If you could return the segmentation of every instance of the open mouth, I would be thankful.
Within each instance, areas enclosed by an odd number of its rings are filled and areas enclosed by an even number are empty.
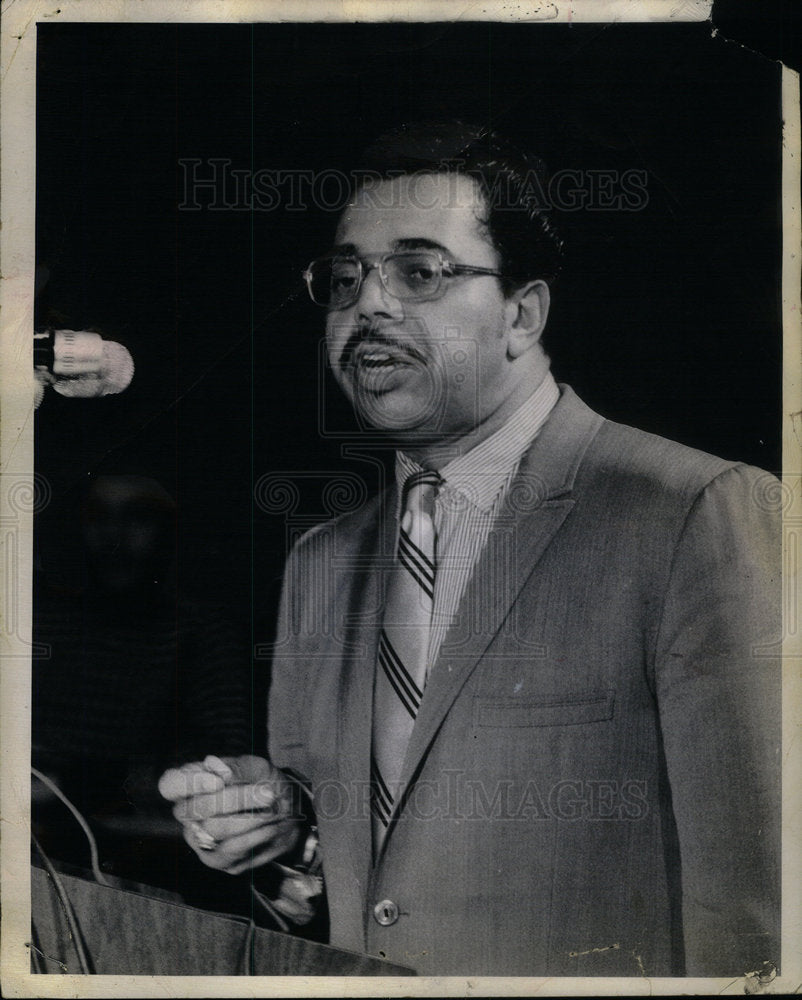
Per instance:
[[[355,369],[364,371],[385,370],[403,366],[407,366],[424,360],[420,354],[412,348],[402,344],[385,342],[379,343],[362,342],[356,347],[352,359],[352,364]]]
[[[361,389],[373,395],[384,395],[400,385],[406,374],[419,364],[418,358],[410,351],[400,346],[369,344],[362,344],[358,346],[353,355],[351,362],[352,376]]]
[[[405,362],[396,354],[378,350],[376,351],[363,352],[358,359],[358,365],[365,369],[376,369],[391,368]]]

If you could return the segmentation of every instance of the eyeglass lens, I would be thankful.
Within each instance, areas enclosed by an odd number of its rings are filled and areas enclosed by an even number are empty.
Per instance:
[[[439,259],[436,255],[426,252],[389,255],[383,260],[383,271],[387,290],[391,295],[404,300],[422,300],[436,293],[440,285],[441,267]],[[359,290],[361,271],[364,275],[364,270],[356,258],[336,257],[317,261],[311,268],[311,278],[310,291],[315,302],[334,308],[345,308],[355,300]]]

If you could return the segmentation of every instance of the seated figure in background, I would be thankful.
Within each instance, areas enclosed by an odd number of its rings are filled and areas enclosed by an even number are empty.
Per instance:
[[[200,753],[248,753],[252,740],[250,659],[244,631],[237,630],[224,609],[183,600],[168,582],[174,553],[176,505],[169,493],[153,479],[133,474],[95,477],[84,499],[82,528],[87,574],[84,588],[71,594],[44,584],[35,593],[34,638],[48,650],[33,663],[33,765],[55,782],[84,815],[98,839],[103,869],[124,877],[178,891],[201,906],[215,880],[198,877],[207,874],[178,840],[177,825],[159,798],[155,785],[163,767],[195,759]],[[38,781],[33,781],[34,829],[45,850],[54,858],[86,866],[88,851],[84,836],[64,806]]]

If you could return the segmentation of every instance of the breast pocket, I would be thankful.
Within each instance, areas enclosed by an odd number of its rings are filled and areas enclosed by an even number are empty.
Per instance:
[[[535,699],[529,698],[523,701],[515,698],[496,699],[475,697],[473,719],[476,728],[514,727],[546,727],[584,724],[607,721],[613,718],[615,697],[612,689],[541,697]]]

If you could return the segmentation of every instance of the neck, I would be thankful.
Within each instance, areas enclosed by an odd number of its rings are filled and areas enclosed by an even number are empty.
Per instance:
[[[512,415],[539,387],[548,373],[548,367],[538,374],[537,379],[520,383],[516,388],[495,410],[488,414],[478,423],[461,435],[429,441],[417,441],[412,444],[399,442],[399,447],[422,467],[440,470],[452,460],[466,453],[495,433],[507,422]]]

